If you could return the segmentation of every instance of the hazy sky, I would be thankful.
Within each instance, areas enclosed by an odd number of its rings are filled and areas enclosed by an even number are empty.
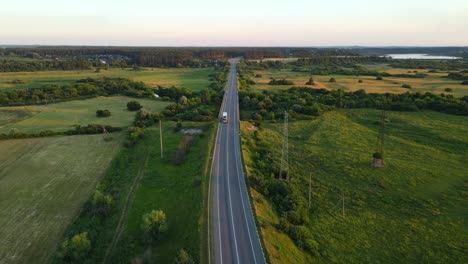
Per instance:
[[[380,46],[386,45],[423,46],[461,45],[468,46],[468,0],[301,0],[234,0],[230,1],[216,0],[79,0],[72,1],[60,0],[2,0],[0,6],[0,44],[45,44],[68,45],[135,45],[158,46],[312,46],[357,45]]]

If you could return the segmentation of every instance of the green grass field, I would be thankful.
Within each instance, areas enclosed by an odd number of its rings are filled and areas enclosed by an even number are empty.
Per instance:
[[[453,89],[452,95],[457,96],[463,96],[468,95],[468,86],[459,84],[462,82],[440,77],[446,76],[449,72],[428,73],[428,70],[414,69],[385,68],[381,65],[377,65],[379,71],[384,71],[393,74],[401,74],[406,73],[410,70],[416,70],[420,73],[428,74],[427,78],[412,78],[386,77],[380,81],[372,76],[327,75],[314,75],[313,78],[316,84],[314,85],[305,85],[310,76],[306,73],[300,72],[296,72],[289,70],[271,70],[255,71],[255,74],[261,74],[262,77],[251,79],[256,82],[253,88],[260,89],[286,89],[295,86],[307,86],[312,88],[341,89],[345,91],[354,91],[362,89],[369,93],[403,93],[408,91],[415,92],[422,92],[445,93],[444,89],[449,88]],[[294,85],[267,85],[271,78],[280,79],[284,78],[294,82]],[[412,89],[401,88],[403,84],[411,85]],[[329,82],[330,78],[336,78],[336,83]],[[364,82],[358,83],[359,79]]]
[[[159,85],[164,86],[173,86],[189,88],[195,91],[208,88],[210,81],[209,75],[215,72],[212,68],[172,68],[168,69],[156,68],[144,68],[140,71],[134,71],[129,69],[111,68],[108,70],[102,70],[98,74],[94,70],[74,71],[48,71],[26,72],[4,72],[0,73],[0,89],[29,88],[38,87],[45,84],[57,84],[62,85],[74,82],[77,80],[89,77],[97,78],[103,76],[117,78],[117,77],[126,78],[136,81],[141,81],[152,87]],[[21,80],[25,84],[12,84],[12,80]]]
[[[8,133],[13,129],[28,133],[46,130],[59,131],[64,131],[73,129],[72,125],[102,124],[116,126],[127,126],[131,124],[134,118],[135,112],[128,111],[126,107],[127,102],[133,100],[139,101],[145,108],[151,111],[161,111],[171,102],[165,102],[158,100],[142,99],[138,99],[122,96],[112,96],[110,97],[100,97],[89,99],[72,101],[46,105],[39,105],[15,107],[4,107],[0,108],[0,133]],[[96,117],[96,109],[107,109],[111,111],[112,116],[102,118]]]
[[[121,146],[124,133],[114,133],[112,141],[104,141],[102,135],[56,137],[35,139],[7,140],[0,141],[0,263],[46,263],[53,254],[56,247],[62,240],[63,232],[79,211],[83,204],[91,194],[96,184]]]
[[[170,122],[165,133],[165,158],[161,161],[159,147],[154,147],[149,150],[150,158],[140,185],[137,191],[128,216],[126,239],[121,240],[118,247],[127,248],[129,244],[134,245],[136,254],[143,255],[144,248],[141,242],[142,235],[141,226],[142,215],[153,209],[160,209],[165,212],[168,220],[169,228],[167,232],[163,234],[161,239],[153,249],[154,259],[161,263],[172,263],[178,251],[183,248],[189,252],[196,259],[200,258],[201,217],[203,201],[203,185],[207,182],[208,178],[204,171],[206,163],[210,154],[208,147],[213,137],[213,127],[209,125],[192,123],[191,127],[202,127],[204,131],[203,137],[194,136],[195,140],[185,162],[180,166],[175,166],[168,162],[170,158],[183,136],[171,132],[175,124]],[[147,144],[157,146],[159,142],[158,130],[154,129],[150,133]],[[116,261],[121,258],[122,254],[116,254],[113,259]]]
[[[467,259],[466,253],[468,222],[467,202],[468,174],[468,121],[466,117],[449,115],[433,112],[388,112],[387,136],[385,146],[385,169],[373,169],[370,165],[376,142],[378,126],[375,122],[378,118],[379,112],[375,110],[357,109],[328,112],[314,120],[289,122],[289,154],[291,183],[307,198],[309,175],[312,174],[312,205],[309,212],[310,222],[306,225],[319,245],[320,256],[313,256],[297,248],[291,239],[277,228],[279,219],[268,200],[262,195],[252,190],[253,199],[268,253],[272,263],[464,263]],[[280,158],[282,124],[263,122],[258,134],[259,139],[269,146],[273,156]],[[243,153],[248,171],[252,174],[253,159],[256,149],[251,126],[243,121],[242,126]],[[345,194],[345,215],[343,218],[340,194]]]
[[[184,163],[180,165],[174,165],[170,162],[172,155],[182,139],[184,135],[174,132],[176,122],[163,122],[164,154],[164,160],[160,156],[159,133],[158,127],[151,127],[145,130],[145,137],[130,148],[123,148],[114,160],[112,164],[100,183],[115,194],[115,206],[111,215],[102,221],[98,221],[93,217],[83,213],[69,228],[65,237],[69,237],[78,232],[90,231],[93,248],[87,258],[88,263],[101,263],[108,250],[107,263],[138,263],[146,249],[143,243],[143,234],[141,229],[142,215],[154,209],[163,210],[166,214],[169,228],[151,248],[152,254],[152,260],[162,263],[172,263],[178,251],[183,248],[191,254],[196,261],[200,256],[203,225],[203,194],[206,190],[206,186],[208,180],[206,166],[209,155],[209,143],[214,140],[214,129],[212,123],[195,123],[183,122],[184,127],[198,128],[203,129],[203,135],[194,135],[194,141]],[[118,242],[110,251],[109,248],[116,234],[120,234]],[[58,258],[52,263],[62,263]],[[90,225],[95,228],[89,230]],[[119,226],[121,219],[123,224]]]

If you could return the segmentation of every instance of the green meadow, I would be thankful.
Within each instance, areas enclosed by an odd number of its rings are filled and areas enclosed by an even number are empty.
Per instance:
[[[151,87],[159,86],[172,86],[188,88],[197,91],[208,87],[210,83],[209,75],[214,73],[214,69],[210,68],[143,68],[142,70],[136,71],[129,69],[109,68],[109,70],[101,69],[99,73],[94,70],[55,71],[19,72],[4,72],[0,73],[0,89],[32,88],[47,84],[54,84],[63,85],[75,82],[77,80],[89,77],[96,78],[100,77],[125,78],[146,83]],[[13,84],[13,80],[21,80],[22,84]]]
[[[468,222],[467,200],[468,162],[468,119],[463,116],[448,115],[429,111],[419,112],[387,112],[387,127],[384,156],[385,168],[377,169],[370,166],[377,138],[379,111],[366,109],[329,111],[311,120],[289,120],[289,166],[291,178],[290,184],[300,192],[307,202],[308,196],[309,176],[312,180],[312,197],[309,212],[309,222],[305,224],[318,244],[318,254],[314,256],[298,248],[290,238],[278,226],[280,219],[268,198],[251,188],[255,209],[268,255],[272,263],[464,263],[467,259],[466,253]],[[260,144],[267,147],[272,156],[280,160],[282,123],[261,122],[261,129],[256,132],[258,139],[254,140],[254,127],[247,122],[241,122],[243,153],[249,177],[253,175],[258,164],[255,158],[258,154]]]
[[[98,97],[89,99],[64,102],[54,104],[11,107],[0,107],[0,133],[8,133],[13,129],[27,133],[45,131],[43,130],[60,131],[72,130],[74,125],[101,124],[119,127],[132,125],[131,124],[134,119],[135,112],[128,111],[126,105],[128,101],[135,100],[141,103],[145,109],[155,112],[163,110],[171,102],[165,102],[154,99],[138,99],[122,96],[112,96],[108,97]],[[96,117],[96,109],[108,109],[111,113],[111,117]]]
[[[159,138],[159,126],[147,128],[144,137],[133,146],[121,150],[100,182],[101,186],[115,193],[115,206],[111,215],[100,221],[93,217],[83,213],[69,227],[63,240],[79,232],[88,231],[93,245],[91,252],[87,256],[88,263],[102,263],[105,258],[105,263],[139,263],[145,259],[144,255],[149,256],[150,261],[165,263],[172,263],[178,251],[184,249],[198,262],[198,258],[203,258],[204,252],[200,252],[205,222],[202,214],[204,206],[204,195],[207,189],[210,144],[214,139],[215,129],[212,123],[198,123],[184,122],[183,127],[201,129],[203,134],[193,135],[193,141],[190,149],[186,155],[183,163],[178,165],[172,163],[174,153],[185,136],[183,134],[174,132],[176,122],[163,122],[164,157],[162,159]],[[151,246],[145,246],[141,227],[143,215],[153,210],[164,210],[167,218],[168,228],[166,232],[160,234],[158,241]],[[52,263],[62,263],[58,257]]]

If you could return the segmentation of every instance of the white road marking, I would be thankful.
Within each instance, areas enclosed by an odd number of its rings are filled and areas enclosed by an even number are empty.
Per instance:
[[[217,165],[217,176],[218,180],[217,189],[217,204],[218,222],[218,226],[219,240],[220,256],[221,264],[223,263],[222,250],[221,228],[220,207],[219,202],[220,204],[219,193],[220,178],[219,169],[219,164],[220,160],[218,155]],[[219,150],[218,148],[218,153],[219,154]],[[222,126],[221,129],[219,130],[222,130]]]
[[[241,156],[239,144],[240,145],[240,141],[237,145],[236,150],[238,154],[239,155],[235,158],[236,164],[236,169],[237,169],[239,173],[239,177],[238,182],[241,198],[242,207],[243,209],[245,222],[247,226],[247,229],[250,243],[253,257],[254,257],[254,263],[258,263],[257,262],[254,250],[253,242],[251,237],[249,223],[247,217],[247,213],[245,210],[245,205],[243,196],[244,192],[242,190],[240,181],[243,174],[242,169],[243,168],[240,168],[240,172],[239,169],[238,158]],[[238,128],[238,126],[235,127]]]

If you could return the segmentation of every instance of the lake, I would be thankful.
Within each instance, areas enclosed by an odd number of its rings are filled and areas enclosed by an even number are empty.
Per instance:
[[[459,57],[449,56],[430,55],[426,54],[389,54],[384,56],[389,56],[393,58],[394,59],[442,59],[446,60],[453,59],[460,59]]]

